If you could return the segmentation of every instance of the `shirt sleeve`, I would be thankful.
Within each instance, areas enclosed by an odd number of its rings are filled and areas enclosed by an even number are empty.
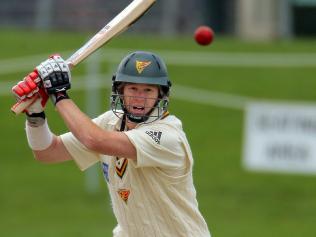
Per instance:
[[[180,138],[179,132],[175,129],[163,127],[156,127],[144,126],[125,132],[131,142],[135,147],[137,152],[137,156],[136,167],[151,167],[172,168],[176,169],[183,168],[185,161],[186,155],[184,146]]]
[[[66,148],[81,171],[85,170],[100,160],[100,158],[99,154],[92,151],[88,149],[70,132],[63,134],[60,136],[62,141]],[[100,125],[102,121],[102,117],[98,117],[94,119],[93,118],[93,122],[99,125]]]

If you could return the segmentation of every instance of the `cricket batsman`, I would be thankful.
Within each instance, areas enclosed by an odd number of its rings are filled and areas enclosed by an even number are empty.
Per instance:
[[[105,112],[92,120],[80,110],[66,92],[71,88],[71,74],[67,64],[59,55],[54,55],[36,67],[37,68],[13,87],[12,91],[18,101],[28,100],[36,95],[37,99],[24,112],[26,116],[25,130],[28,143],[33,152],[36,159],[45,163],[55,163],[73,160],[82,171],[99,162],[110,194],[114,214],[117,220],[117,225],[112,232],[114,237],[211,237],[208,227],[198,207],[192,173],[193,160],[192,153],[180,120],[167,112],[171,83],[168,77],[166,65],[158,55],[150,52],[136,51],[123,58],[112,80],[112,91],[110,99],[111,110]],[[51,133],[44,110],[49,97],[57,111],[69,129],[69,132],[58,136]]]

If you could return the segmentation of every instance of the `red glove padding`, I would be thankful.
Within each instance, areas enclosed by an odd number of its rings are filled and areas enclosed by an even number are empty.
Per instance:
[[[23,80],[23,81],[18,82],[15,86],[12,87],[12,92],[15,96],[16,97],[18,102],[26,100],[31,99],[35,96],[38,98],[26,109],[22,112],[26,112],[29,114],[35,113],[39,113],[43,112],[48,99],[48,95],[47,94],[41,85],[41,81],[38,75],[37,70],[34,70],[34,71],[27,75]]]

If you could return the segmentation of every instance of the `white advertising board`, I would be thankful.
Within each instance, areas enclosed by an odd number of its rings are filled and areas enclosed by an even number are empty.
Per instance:
[[[316,106],[309,104],[271,103],[265,103],[259,102],[257,103],[251,103],[247,106],[246,110],[244,132],[244,145],[243,164],[246,169],[257,171],[271,171],[278,172],[299,173],[316,174]]]

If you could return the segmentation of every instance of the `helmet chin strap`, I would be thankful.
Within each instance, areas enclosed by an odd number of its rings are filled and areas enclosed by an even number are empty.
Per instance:
[[[120,131],[124,131],[125,130],[126,122],[126,114],[124,114],[122,120],[120,128]]]

